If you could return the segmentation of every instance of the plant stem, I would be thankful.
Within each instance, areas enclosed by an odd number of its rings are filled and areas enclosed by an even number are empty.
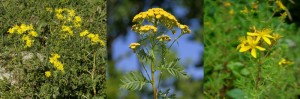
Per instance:
[[[94,85],[96,85],[94,81],[94,75],[96,68],[96,63],[95,65],[96,59],[96,52],[94,53],[93,62],[93,69],[91,75],[93,84],[92,88],[93,86],[93,92],[95,96],[96,94],[96,86]]]
[[[155,74],[154,65],[154,61],[152,61],[151,64],[151,74],[152,80],[151,81],[153,92],[154,99],[157,99],[157,92],[155,84],[154,72]]]
[[[256,89],[258,89],[260,78],[261,67],[262,63],[262,58],[264,57],[261,57],[261,59],[259,61],[258,69],[257,74],[256,87]]]

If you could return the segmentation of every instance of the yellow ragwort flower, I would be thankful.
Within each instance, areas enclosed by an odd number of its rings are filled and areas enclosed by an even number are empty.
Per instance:
[[[252,36],[256,36],[258,41],[262,38],[267,44],[271,45],[271,42],[269,38],[274,38],[270,35],[272,32],[272,30],[270,29],[263,29],[265,30],[254,32],[247,32],[247,35]]]
[[[250,50],[251,50],[251,54],[254,58],[258,57],[256,56],[257,52],[256,54],[256,49],[260,50],[261,51],[267,50],[265,48],[258,46],[258,42],[259,40],[252,39],[254,38],[249,36],[247,38],[247,43],[243,46],[241,46],[240,50],[238,51],[243,52]]]
[[[73,36],[73,32],[71,28],[71,26],[67,26],[63,25],[62,28],[62,30],[60,31],[66,32],[70,35]]]
[[[32,39],[27,35],[23,35],[22,40],[25,41],[25,47],[24,45],[25,48],[30,47],[31,47],[33,42],[34,42],[34,40],[30,40]]]
[[[89,31],[88,30],[84,30],[84,31],[80,33],[81,38],[82,37],[85,36],[89,34]]]
[[[157,37],[156,39],[158,39],[160,41],[170,41],[172,39],[167,35],[163,34],[163,35]]]
[[[134,50],[141,45],[138,43],[131,43],[129,47],[130,49]]]
[[[238,49],[242,47],[246,44],[247,44],[247,39],[243,36],[241,37],[239,37],[239,41],[240,43],[237,47],[236,49]]]
[[[50,71],[46,71],[45,74],[46,77],[50,77],[51,76],[51,72]]]
[[[60,58],[60,55],[56,54],[51,54],[51,57],[49,58],[49,62],[53,64],[56,69],[62,71],[63,73],[64,69],[63,64],[57,59]]]
[[[179,23],[175,17],[171,14],[167,12],[161,8],[152,8],[144,12],[141,12],[135,16],[134,17],[132,21],[133,22],[135,22],[142,23],[146,18],[150,23],[155,24],[157,22],[158,22],[166,27],[171,30],[176,26],[176,27],[180,27],[182,24]],[[183,33],[187,33],[191,32],[189,28],[190,27],[185,27],[183,31]],[[131,29],[134,30],[136,29]],[[134,26],[133,28],[135,28]]]
[[[280,63],[278,63],[280,66],[285,65],[290,65],[294,64],[294,62],[287,60],[283,58],[284,59],[280,59],[282,60],[278,62]]]
[[[283,4],[281,1],[282,0],[276,0],[275,2],[279,8],[283,10],[287,10],[287,9]]]
[[[30,35],[34,37],[37,37],[38,35],[36,31],[30,31],[29,34]]]

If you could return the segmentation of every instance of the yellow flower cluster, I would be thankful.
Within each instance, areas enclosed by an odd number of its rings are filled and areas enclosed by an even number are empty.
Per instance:
[[[30,47],[31,47],[33,42],[35,41],[31,39],[34,37],[37,37],[38,35],[36,31],[34,29],[32,24],[28,25],[24,24],[19,25],[21,26],[16,25],[9,29],[8,32],[8,33],[12,34],[16,33],[17,34],[22,35],[22,41],[26,42],[25,43],[25,47],[24,45],[25,48]]]
[[[280,60],[278,64],[281,66],[284,65],[290,65],[294,64],[294,62],[287,60],[283,58],[281,61]]]
[[[141,45],[138,43],[131,43],[129,47],[130,48],[133,50],[134,50]]]
[[[155,24],[159,23],[165,26],[169,29],[170,29],[170,30],[174,28],[175,26],[180,27],[182,24],[179,23],[175,17],[171,14],[167,12],[161,8],[153,8],[151,9],[150,9],[144,12],[141,12],[135,16],[134,17],[132,21],[133,22],[143,23],[143,22],[146,18],[148,21],[149,22],[155,25]],[[192,31],[187,27],[185,28],[181,28],[183,32],[181,33],[189,33]],[[140,25],[135,25],[138,26]],[[134,28],[136,28],[135,26]]]
[[[45,74],[46,77],[50,77],[51,76],[51,72],[50,71],[46,71]]]
[[[135,24],[135,25],[132,26],[132,30],[138,33],[146,33],[150,31],[153,31],[150,33],[156,33],[157,32],[157,28],[151,25],[147,25],[141,26]]]
[[[273,44],[272,43],[270,39],[271,37],[274,40],[273,43],[277,41],[277,40],[282,37],[278,34],[275,34],[271,35],[272,31],[271,29],[264,29],[260,31],[257,31],[254,26],[253,28],[253,32],[247,32],[247,36],[246,38],[244,37],[240,37],[239,39],[240,43],[237,47],[238,50],[240,48],[239,52],[245,52],[249,50],[251,51],[251,55],[255,58],[257,57],[256,54],[256,49],[260,50],[261,51],[267,50],[266,49],[260,46],[262,42],[259,42],[262,40],[269,45]]]
[[[60,57],[60,55],[56,54],[51,54],[51,57],[49,59],[50,63],[52,63],[54,65],[55,69],[59,70],[63,72],[64,71],[64,67],[62,63],[58,60]]]
[[[64,22],[62,23],[73,22],[74,26],[76,27],[80,27],[81,25],[81,18],[80,16],[76,16],[75,10],[71,9],[63,8],[57,8],[54,10],[56,18],[62,21]],[[47,11],[52,12],[52,8],[46,8]]]
[[[167,35],[163,34],[163,35],[157,37],[156,39],[158,39],[160,41],[170,41],[172,39]]]
[[[69,36],[73,36],[73,34],[74,34],[72,30],[72,26],[69,26],[63,25],[61,31],[65,33],[66,34],[62,34],[62,37],[65,38],[69,35]]]
[[[80,33],[81,38],[82,37],[86,36],[88,38],[92,41],[92,45],[93,44],[99,43],[101,46],[105,46],[105,42],[99,38],[99,34],[95,34],[91,33],[87,30],[84,30],[84,31]]]

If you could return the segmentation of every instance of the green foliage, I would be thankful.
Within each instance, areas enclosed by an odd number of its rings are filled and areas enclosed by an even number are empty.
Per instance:
[[[84,30],[88,30],[93,33],[99,34],[99,38],[105,41],[106,36],[106,25],[105,21],[106,11],[106,1],[102,0],[75,1],[67,0],[42,1],[40,0],[29,0],[25,1],[19,0],[12,0],[8,1],[2,1],[0,7],[1,12],[0,19],[2,20],[0,23],[1,28],[0,31],[1,36],[0,41],[1,46],[0,53],[0,76],[4,79],[0,78],[0,98],[101,98],[106,98],[105,89],[105,66],[106,48],[103,46],[93,44],[89,38],[85,37],[80,37],[80,33]],[[62,38],[62,25],[73,25],[64,21],[56,19],[56,16],[54,12],[55,8],[62,8],[73,9],[77,15],[81,17],[82,23],[80,28],[71,28],[75,35]],[[38,34],[38,37],[34,38],[34,42],[31,47],[24,48],[25,43],[21,38],[23,36],[16,34],[11,34],[7,31],[15,25],[20,25],[23,24],[32,24],[32,25]],[[59,71],[50,61],[51,54],[53,54],[56,53],[60,55],[59,61],[63,64],[64,71]],[[45,75],[46,70],[51,72],[51,76],[47,77]],[[52,9],[52,12],[47,10],[46,8]],[[9,74],[7,76],[1,76],[2,74]]]
[[[204,23],[205,27],[204,34],[205,54],[204,52],[205,65],[205,69],[204,91],[205,97],[212,98],[226,98],[241,99],[245,98],[249,99],[272,98],[285,99],[296,98],[300,94],[298,77],[299,63],[296,56],[299,55],[299,46],[294,46],[289,42],[299,43],[299,39],[294,37],[299,37],[299,29],[293,24],[288,24],[283,20],[290,20],[288,13],[286,17],[277,16],[289,11],[286,9],[281,9],[275,1],[262,1],[256,0],[240,1],[236,0],[216,1],[205,0],[205,8]],[[253,26],[255,26],[257,30],[268,28],[272,30],[272,33],[277,33],[284,36],[277,41],[271,40],[275,42],[271,47],[266,44],[262,44],[259,46],[267,46],[265,51],[260,51],[256,58],[253,58],[249,52],[241,53],[235,48],[239,45],[238,38],[242,36],[246,36],[248,32],[253,32]],[[281,59],[287,59],[293,61],[295,64],[280,64]]]
[[[122,83],[124,83],[121,87],[121,88],[125,88],[129,90],[141,90],[145,84],[149,83],[150,82],[145,79],[147,78],[143,78],[145,77],[139,72],[131,72],[125,76],[123,77],[125,78],[121,79]]]
[[[157,69],[158,70],[165,70],[169,72],[167,73],[169,73],[173,76],[177,77],[178,78],[189,78],[185,71],[184,70],[182,66],[180,66],[176,65],[179,60],[180,59],[176,59],[174,60],[169,63],[165,65],[158,66]]]

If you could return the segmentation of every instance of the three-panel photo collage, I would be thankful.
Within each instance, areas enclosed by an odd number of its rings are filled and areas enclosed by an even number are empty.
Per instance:
[[[300,99],[300,0],[295,0],[0,0],[0,99]]]

